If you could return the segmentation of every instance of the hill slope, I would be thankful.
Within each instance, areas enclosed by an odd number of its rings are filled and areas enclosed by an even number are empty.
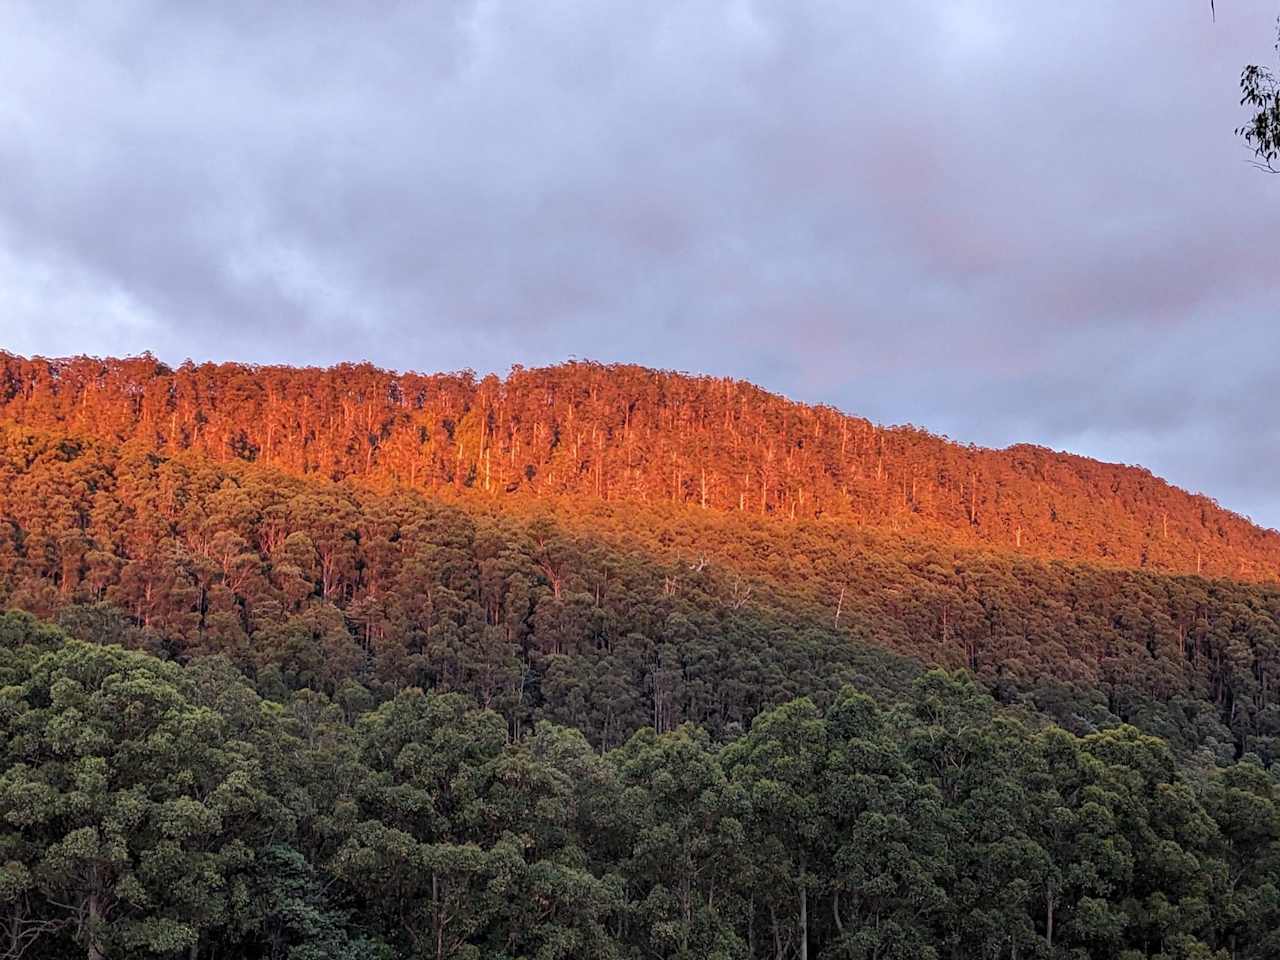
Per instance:
[[[996,450],[961,445],[910,426],[887,428],[827,408],[799,405],[743,382],[621,366],[575,363],[477,380],[472,374],[396,374],[363,364],[326,369],[188,364],[173,370],[153,358],[44,360],[0,354],[0,419],[40,429],[133,444],[170,455],[189,449],[217,461],[255,461],[289,473],[408,487],[445,495],[517,499],[570,495],[609,502],[680,503],[786,521],[835,518],[958,545],[983,545],[1027,555],[1272,582],[1280,572],[1280,534],[1259,528],[1204,496],[1187,494],[1143,470],[1027,446]]]
[[[0,877],[0,933],[13,956],[449,956],[754,957],[843,957],[1276,957],[1280,830],[1280,586],[1268,582],[1278,537],[1143,472],[1034,449],[981,450],[789,403],[744,384],[581,364],[496,378],[396,376],[371,369],[164,368],[153,360],[6,360],[0,396],[0,625]]]
[[[1190,749],[1206,745],[1221,755],[1280,752],[1280,590],[1271,585],[1104,567],[935,543],[828,519],[786,522],[687,505],[626,503],[576,498],[460,498],[450,504],[412,490],[380,491],[239,461],[219,463],[189,452],[170,457],[124,445],[0,426],[0,603],[56,620],[81,639],[122,643],[184,662],[208,653],[227,656],[274,698],[308,687],[338,697],[355,682],[383,698],[412,685],[461,692],[504,714],[514,732],[543,717],[575,726],[606,748],[646,725],[663,731],[692,720],[719,736],[743,729],[762,708],[805,694],[825,702],[846,684],[890,698],[903,693],[922,664],[968,669],[1002,702],[1030,707],[1079,733],[1127,720]]]

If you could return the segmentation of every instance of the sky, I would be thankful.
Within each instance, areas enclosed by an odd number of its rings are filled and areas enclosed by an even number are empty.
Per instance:
[[[859,2],[828,0],[273,2],[14,3],[0,5],[0,348],[25,355],[127,355],[149,350],[161,358],[319,364],[366,359],[394,369],[503,371],[579,357],[746,378],[790,397],[991,446],[1028,442],[1139,464],[1269,526],[1280,527],[1280,178],[1255,170],[1233,130],[1245,120],[1237,85],[1245,63],[1273,63],[1277,0],[1219,0],[1214,23],[1207,0]]]

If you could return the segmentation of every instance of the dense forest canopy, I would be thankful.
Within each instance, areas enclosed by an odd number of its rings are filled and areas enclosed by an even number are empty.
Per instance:
[[[1267,581],[1280,575],[1280,534],[1260,529],[1207,498],[1180,491],[1144,470],[1021,445],[1000,451],[960,445],[913,427],[886,428],[830,409],[796,404],[741,381],[580,362],[477,379],[471,374],[395,374],[362,363],[326,369],[203,364],[171,369],[153,358],[45,360],[0,354],[0,419],[44,430],[137,445],[169,456],[189,449],[215,461],[250,460],[295,474],[495,499],[570,495],[614,502],[681,503],[778,519],[847,518],[875,528],[908,531],[959,544],[985,545],[1029,554]]]
[[[105,637],[179,660],[216,652],[230,657],[269,695],[308,687],[334,696],[349,680],[387,697],[411,685],[462,691],[506,716],[514,734],[543,718],[572,725],[607,749],[646,724],[660,731],[695,721],[718,735],[744,729],[758,710],[799,695],[829,696],[848,683],[869,690],[902,690],[919,663],[973,671],[999,699],[1041,710],[1077,733],[1125,720],[1186,746],[1271,758],[1280,728],[1280,591],[1269,585],[1057,560],[900,532],[847,515],[779,520],[752,512],[569,493],[503,497],[449,487],[445,496],[356,476],[341,482],[229,456],[217,461],[191,449],[171,456],[135,436],[122,443],[11,427],[0,430],[0,600],[58,621],[81,638]]]
[[[1165,742],[1122,726],[1081,737],[1007,716],[972,684],[938,671],[921,676],[895,707],[846,689],[821,710],[805,698],[758,715],[750,730],[718,744],[696,727],[642,731],[603,755],[575,731],[546,723],[512,740],[501,717],[462,697],[408,689],[375,707],[305,690],[279,702],[264,701],[223,658],[197,659],[184,667],[141,653],[73,640],[23,614],[0,615],[0,955],[7,957],[468,958],[1004,958],[1021,957],[1264,960],[1280,951],[1280,819],[1275,782],[1252,756],[1230,766],[1179,765]]]
[[[582,363],[497,377],[395,375],[361,365],[324,370],[159,364],[155,359],[46,361],[5,356],[0,389],[0,610],[0,716],[0,957],[335,958],[1061,958],[1262,960],[1280,951],[1280,765],[1280,587],[1273,582],[1278,536],[1138,470],[1027,447],[990,451],[794,404],[743,383]]]

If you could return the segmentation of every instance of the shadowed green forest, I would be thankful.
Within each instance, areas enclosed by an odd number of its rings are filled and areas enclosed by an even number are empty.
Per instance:
[[[24,614],[0,617],[0,712],[4,770],[0,777],[0,928],[11,956],[504,957],[1270,957],[1279,949],[1280,820],[1274,782],[1255,756],[1221,767],[1205,756],[1180,766],[1167,743],[1123,725],[1082,737],[1012,716],[965,679],[937,671],[921,674],[892,707],[846,688],[820,709],[805,697],[757,714],[749,730],[719,742],[697,726],[642,730],[603,754],[578,731],[544,721],[514,740],[506,718],[462,695],[405,689],[378,705],[348,687],[333,698],[307,689],[264,700],[224,657],[198,658],[183,666],[148,655],[74,640]]]

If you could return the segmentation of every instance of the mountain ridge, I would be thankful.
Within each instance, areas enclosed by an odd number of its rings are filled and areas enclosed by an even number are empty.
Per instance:
[[[149,355],[131,358],[27,358],[0,352],[0,418],[25,426],[136,444],[169,454],[190,448],[215,460],[260,461],[292,473],[420,489],[439,496],[542,497],[560,494],[649,503],[673,501],[779,519],[841,517],[871,527],[1034,555],[1270,582],[1280,577],[1280,534],[1222,506],[1209,496],[1185,491],[1139,466],[1106,462],[1025,442],[998,449],[961,443],[910,424],[886,427],[824,405],[807,405],[736,379],[580,361],[495,375],[394,373],[365,363],[326,367],[193,363],[171,368]]]

